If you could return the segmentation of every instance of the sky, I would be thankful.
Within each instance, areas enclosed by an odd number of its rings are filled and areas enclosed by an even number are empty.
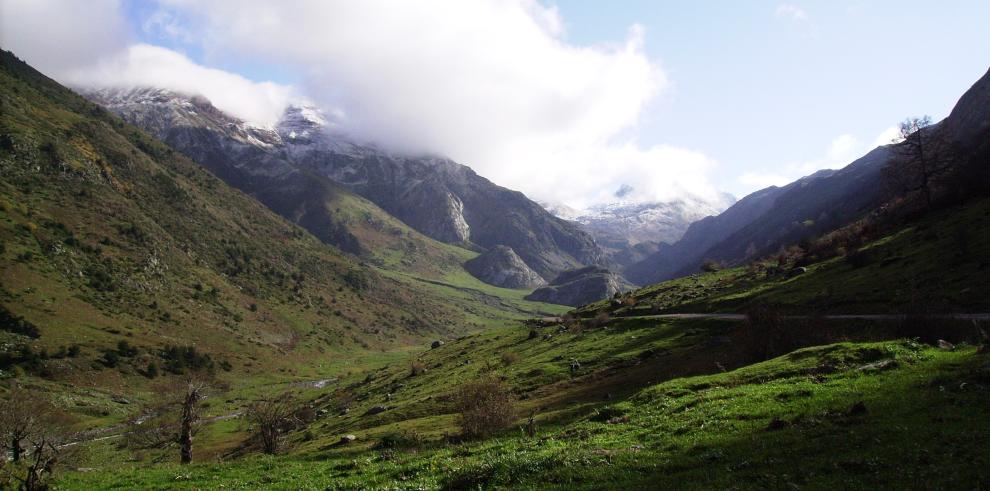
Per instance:
[[[990,67],[990,37],[985,34],[990,1],[696,1],[466,0],[282,0],[0,0],[0,45],[70,86],[158,86],[209,97],[218,108],[255,124],[273,124],[288,104],[308,103],[322,108],[344,131],[402,152],[441,153],[469,166],[498,184],[522,191],[533,198],[582,208],[615,200],[619,187],[632,187],[623,200],[717,199],[723,191],[739,197],[769,185],[781,185],[823,168],[839,168],[895,136],[898,121],[925,113],[937,120],[946,116],[959,96]]]

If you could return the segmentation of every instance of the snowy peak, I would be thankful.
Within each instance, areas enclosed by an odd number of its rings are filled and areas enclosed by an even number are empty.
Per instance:
[[[291,106],[287,107],[281,119],[276,126],[276,130],[283,140],[295,143],[311,143],[316,136],[328,130],[330,124],[323,111],[313,106],[305,105],[303,106]]]
[[[621,238],[633,245],[643,242],[676,242],[683,234],[690,224],[705,217],[719,214],[735,202],[735,198],[727,194],[723,194],[713,201],[695,196],[687,196],[675,200],[648,202],[620,201],[596,205],[584,210],[576,210],[563,204],[541,203],[547,211],[560,218],[578,222],[602,242],[609,243]]]
[[[167,89],[151,87],[126,88],[76,89],[89,99],[124,117],[130,122],[151,131],[158,137],[164,139],[171,128],[185,127],[204,128],[220,133],[228,134],[243,143],[261,147],[270,147],[281,143],[281,139],[274,129],[249,123],[224,113],[203,96],[186,94]]]

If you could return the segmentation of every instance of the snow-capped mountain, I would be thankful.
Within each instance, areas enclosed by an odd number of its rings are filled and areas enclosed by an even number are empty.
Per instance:
[[[296,221],[327,242],[353,252],[361,251],[356,237],[350,236],[345,222],[326,206],[325,195],[333,191],[326,183],[336,183],[365,198],[418,231],[437,240],[485,249],[500,245],[511,248],[531,269],[547,280],[568,269],[605,262],[605,256],[592,237],[576,225],[557,218],[520,193],[497,186],[465,166],[440,156],[395,154],[372,144],[360,142],[342,132],[334,117],[308,105],[287,107],[281,120],[271,127],[260,127],[224,113],[203,98],[152,88],[128,89],[81,90],[84,95],[183,152],[232,185],[250,193],[277,212]]]
[[[654,202],[636,202],[622,199],[631,194],[632,188],[625,184],[615,194],[617,201],[593,206],[581,211],[563,204],[542,202],[541,206],[557,217],[577,223],[581,228],[591,234],[609,255],[611,261],[623,267],[629,266],[656,252],[661,243],[673,244],[684,235],[690,224],[709,216],[716,216],[736,202],[733,196],[724,193],[714,200],[689,195],[675,200]]]
[[[549,212],[562,219],[577,222],[584,228],[601,240],[609,242],[621,238],[633,245],[643,242],[660,242],[673,243],[680,239],[690,224],[705,217],[719,214],[735,202],[735,198],[727,193],[714,200],[708,200],[694,196],[688,196],[671,201],[643,202],[618,201],[592,206],[584,210],[579,210],[563,204],[544,202],[539,203]]]

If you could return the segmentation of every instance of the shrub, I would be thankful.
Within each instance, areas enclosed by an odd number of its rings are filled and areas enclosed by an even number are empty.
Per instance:
[[[147,378],[152,379],[156,378],[159,374],[159,370],[157,364],[153,362],[150,362],[147,367],[144,374]]]
[[[4,307],[0,305],[0,330],[35,338],[40,338],[40,332],[37,327],[20,316],[15,315]]]
[[[503,365],[508,366],[512,365],[520,359],[520,357],[517,353],[511,352],[502,353],[501,358]]]
[[[162,357],[165,361],[165,370],[175,374],[180,374],[184,373],[185,369],[200,370],[210,370],[214,367],[214,362],[208,354],[198,352],[195,347],[166,346],[162,353]]]
[[[715,272],[723,269],[723,265],[719,262],[715,260],[709,259],[703,262],[701,266],[702,271],[707,272]]]
[[[505,428],[514,420],[515,412],[513,396],[501,381],[493,377],[487,377],[463,384],[458,390],[455,407],[459,415],[459,422],[464,436],[470,438],[480,438],[489,436]]]
[[[425,441],[424,437],[418,433],[412,430],[402,430],[404,431],[393,432],[383,435],[375,446],[375,448],[380,450],[389,449],[415,448],[423,445]]]

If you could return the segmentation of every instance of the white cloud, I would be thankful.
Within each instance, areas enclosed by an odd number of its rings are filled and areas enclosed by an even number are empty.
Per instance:
[[[0,0],[0,44],[45,73],[56,76],[65,71],[94,63],[104,54],[118,50],[126,45],[129,35],[129,29],[122,14],[119,0],[98,0],[76,1],[52,0]]]
[[[809,18],[805,10],[795,5],[785,3],[778,6],[775,12],[775,16],[779,19],[785,19],[793,21],[805,21]]]
[[[873,146],[875,147],[887,145],[893,143],[901,138],[901,135],[899,126],[891,126],[882,132],[874,141]]]
[[[247,61],[254,66],[269,64],[302,80],[295,91],[332,112],[344,115],[343,121],[354,134],[401,150],[439,152],[470,166],[494,182],[542,198],[583,206],[608,198],[620,184],[633,184],[640,199],[671,199],[687,194],[717,196],[705,176],[716,163],[698,152],[666,146],[641,147],[631,137],[647,104],[668,85],[664,73],[643,51],[645,32],[633,24],[625,38],[609,44],[587,46],[568,43],[564,37],[565,25],[557,9],[532,0],[424,0],[417,2],[329,0],[325,1],[271,2],[263,0],[160,0],[152,15],[133,27],[150,36],[186,44],[204,54],[206,60]],[[180,53],[152,45],[128,43],[126,34],[109,36],[114,42],[97,42],[108,37],[92,31],[107,28],[125,34],[117,1],[0,0],[6,12],[10,4],[31,12],[17,20],[36,35],[22,44],[42,47],[25,58],[31,62],[57,53],[58,45],[88,46],[79,63],[63,63],[47,70],[62,82],[94,86],[151,85],[204,95],[221,109],[253,122],[271,122],[294,95],[293,88],[270,83],[256,83],[238,75],[197,64]],[[49,18],[64,19],[67,28],[79,23],[64,12],[97,9],[84,19],[89,30],[63,32],[58,43],[47,42]]]
[[[711,195],[715,194],[703,175],[714,163],[696,153],[665,147],[644,148],[616,137],[633,131],[645,106],[668,85],[664,72],[643,52],[644,29],[632,25],[625,39],[608,45],[582,46],[566,42],[560,12],[532,0],[426,0],[418,2],[395,2],[386,0],[273,3],[260,0],[216,1],[168,0],[164,3],[200,30],[195,33],[211,56],[262,58],[303,73],[301,91],[324,106],[342,110],[353,133],[400,149],[439,152],[470,166],[493,181],[541,199],[553,199],[577,205],[613,189],[612,182],[637,180],[643,196],[673,198],[689,188]]]
[[[128,87],[143,86],[162,87],[184,93],[203,95],[219,108],[242,119],[261,124],[271,124],[277,121],[286,106],[295,98],[292,88],[269,82],[257,83],[230,72],[204,67],[193,62],[183,55],[169,49],[138,43],[116,54],[105,57],[92,66],[65,72],[61,78],[70,85],[96,87]]]

